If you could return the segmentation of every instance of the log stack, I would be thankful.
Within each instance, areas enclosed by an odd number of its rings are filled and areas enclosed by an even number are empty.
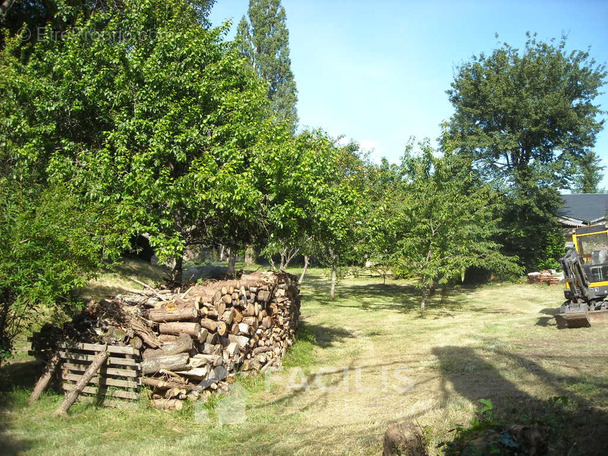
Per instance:
[[[147,290],[139,296],[121,296],[114,299],[88,303],[86,310],[64,328],[65,338],[72,341],[134,347],[141,352],[141,383],[153,389],[152,404],[159,408],[181,408],[181,400],[188,399],[194,400],[215,390],[226,391],[239,371],[247,374],[263,372],[272,366],[278,366],[287,349],[293,344],[299,317],[300,299],[296,277],[287,273],[263,272],[243,276],[238,280],[210,282],[192,287],[182,293],[168,293],[155,290]]]

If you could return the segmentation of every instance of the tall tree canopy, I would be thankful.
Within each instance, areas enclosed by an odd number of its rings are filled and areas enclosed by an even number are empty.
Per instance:
[[[260,77],[266,81],[268,85],[267,97],[271,100],[273,112],[279,120],[286,122],[294,132],[298,122],[296,105],[297,101],[297,92],[296,83],[291,68],[289,45],[289,33],[286,23],[286,14],[280,0],[249,0],[248,17],[243,17],[238,26],[236,41],[242,54],[246,56]]]
[[[553,41],[544,44],[528,33],[528,39],[522,52],[505,43],[489,55],[481,54],[459,68],[448,95],[456,111],[449,122],[444,140],[470,154],[488,175],[494,177],[501,176],[515,182],[533,166],[538,170],[544,167],[559,179],[561,185],[566,186],[572,182],[572,164],[586,155],[593,146],[603,123],[597,118],[601,111],[594,103],[607,74],[603,65],[597,65],[586,51],[567,52],[565,37],[557,44]]]
[[[5,102],[0,107],[6,109],[5,138],[11,143],[7,151],[21,162],[29,156],[53,179],[68,182],[75,192],[112,206],[121,217],[131,219],[133,230],[149,234],[161,257],[176,257],[175,280],[179,282],[181,270],[179,260],[186,245],[210,237],[248,237],[243,231],[251,227],[256,195],[247,176],[251,152],[266,104],[263,84],[233,47],[221,41],[221,29],[208,30],[201,24],[198,11],[185,1],[130,0],[125,2],[121,15],[98,11],[62,40],[41,43],[31,61],[24,67],[14,58],[9,67],[17,74],[23,73],[31,77],[27,81],[14,78],[8,82]],[[12,112],[21,112],[22,116],[8,115]]]
[[[181,257],[186,244],[226,238],[249,239],[258,230],[259,198],[250,169],[257,137],[267,111],[266,87],[232,44],[222,41],[222,30],[210,30],[200,21],[200,12],[185,0],[124,0],[120,14],[102,9],[80,17],[77,28],[69,29],[58,39],[27,43],[6,34],[4,47],[0,51],[0,176],[0,234],[3,246],[0,250],[0,350],[10,347],[10,340],[23,316],[40,303],[69,301],[69,293],[99,267],[101,259],[121,251],[132,234],[148,233],[160,257],[177,259],[173,279],[181,280]],[[23,46],[29,49],[24,59]]]
[[[596,64],[587,51],[566,51],[566,38],[548,43],[538,41],[535,36],[528,34],[527,42],[521,51],[505,43],[489,55],[481,54],[459,68],[448,94],[455,111],[445,128],[442,140],[444,149],[454,149],[471,158],[484,177],[502,191],[504,196],[501,237],[507,251],[518,256],[522,265],[530,269],[557,265],[559,230],[555,217],[560,207],[559,189],[575,187],[581,165],[587,160],[604,121],[597,119],[602,112],[594,102],[606,78],[605,66]],[[553,260],[546,258],[550,251]]]

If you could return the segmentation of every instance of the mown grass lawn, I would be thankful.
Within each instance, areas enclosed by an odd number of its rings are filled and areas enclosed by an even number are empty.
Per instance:
[[[455,289],[445,298],[436,295],[425,318],[419,317],[415,292],[408,281],[388,281],[384,285],[381,278],[350,279],[341,281],[336,301],[326,300],[328,281],[323,270],[311,270],[303,286],[301,337],[284,363],[284,370],[265,377],[239,379],[238,395],[215,399],[210,405],[194,404],[177,413],[152,410],[143,400],[133,409],[104,409],[85,404],[74,405],[67,420],[53,417],[53,411],[63,397],[54,392],[48,392],[36,406],[25,407],[36,374],[32,364],[23,353],[1,371],[0,454],[91,455],[163,454],[174,455],[379,455],[384,432],[389,424],[406,419],[418,423],[424,431],[430,454],[442,454],[443,448],[436,445],[451,438],[454,425],[469,423],[482,398],[493,400],[497,419],[519,424],[538,422],[551,432],[551,454],[607,454],[608,434],[608,327],[558,331],[551,316],[562,301],[561,288],[522,284],[495,284],[473,289]]]

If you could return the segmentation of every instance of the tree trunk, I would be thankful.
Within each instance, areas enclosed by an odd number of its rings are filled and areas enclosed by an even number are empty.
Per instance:
[[[332,268],[331,277],[330,298],[331,300],[335,299],[335,295],[337,279],[338,257],[337,255],[332,255]]]
[[[255,251],[253,247],[254,246],[247,246],[245,253],[245,256],[244,260],[246,264],[254,264],[255,262]]]
[[[148,348],[143,352],[142,357],[144,360],[163,357],[187,352],[193,349],[194,345],[191,337],[187,334],[182,334],[173,342],[169,342],[163,343],[163,346],[159,349],[154,349]]]
[[[234,278],[235,274],[236,256],[232,247],[229,251],[228,260],[228,267],[227,274],[233,276]]]
[[[299,280],[299,281],[300,286],[303,281],[307,271],[307,269],[309,265],[310,259],[309,255],[304,255],[304,267],[301,273]]]
[[[286,265],[286,261],[287,255],[285,250],[284,250],[280,252],[280,270],[282,271],[285,269]]]
[[[299,247],[292,247],[290,248],[286,248],[284,251],[284,260],[283,257],[283,253],[282,256],[282,263],[281,270],[285,270],[289,265],[293,259],[298,253],[300,249]]]
[[[446,301],[447,297],[447,285],[443,285],[441,291],[441,302],[443,305]]]
[[[420,309],[421,311],[421,316],[424,317],[425,315],[427,301],[430,293],[430,286],[425,285],[423,289]]]
[[[183,260],[183,256],[179,255],[181,256],[174,258],[172,271],[171,272],[171,280],[174,285],[180,286],[182,283]]]

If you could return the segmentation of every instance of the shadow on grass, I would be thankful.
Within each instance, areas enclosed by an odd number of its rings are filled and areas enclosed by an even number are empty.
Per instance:
[[[27,439],[15,437],[10,427],[11,417],[14,408],[22,404],[15,404],[15,390],[22,389],[28,392],[32,390],[42,370],[43,366],[39,363],[35,361],[26,361],[7,364],[0,367],[0,454],[9,456],[18,455],[34,447],[34,441]]]
[[[323,305],[338,307],[357,307],[367,311],[384,310],[390,310],[405,313],[419,310],[421,299],[421,291],[414,285],[410,283],[373,283],[367,283],[357,284],[349,283],[345,285],[338,284],[335,300],[329,299],[329,284],[328,280],[315,273],[307,275],[303,286],[304,292],[311,289],[315,301]],[[427,305],[429,310],[455,310],[467,301],[466,294],[477,288],[473,286],[467,287],[460,286],[455,288],[440,289],[431,295]]]
[[[320,325],[316,325],[303,321],[302,320],[299,324],[298,332],[314,345],[323,348],[328,348],[345,339],[355,337],[353,333],[345,328],[337,327],[332,327]],[[312,337],[307,337],[307,335],[312,335]]]
[[[448,404],[452,389],[477,405],[480,399],[491,399],[495,408],[495,414],[501,424],[507,425],[540,423],[549,433],[547,454],[592,455],[604,455],[608,446],[608,414],[597,405],[573,391],[577,387],[585,391],[593,390],[600,393],[608,388],[608,382],[601,378],[590,379],[556,375],[548,371],[537,362],[523,356],[498,349],[481,351],[471,347],[446,346],[433,348],[433,352],[440,362],[440,370],[442,374],[442,389],[444,408]],[[550,391],[554,391],[557,395],[548,399],[542,399],[531,395],[521,390],[516,382],[518,377],[517,372],[509,372],[509,380],[503,374],[508,368],[497,369],[493,363],[506,363],[524,370],[522,377],[535,376],[534,383],[545,387]],[[604,355],[605,360],[597,359],[598,364],[608,362],[608,356]]]
[[[540,311],[540,313],[549,316],[538,317],[537,322],[534,324],[537,326],[541,326],[545,327],[552,326],[557,326],[554,316],[560,312],[560,308],[545,308]]]

